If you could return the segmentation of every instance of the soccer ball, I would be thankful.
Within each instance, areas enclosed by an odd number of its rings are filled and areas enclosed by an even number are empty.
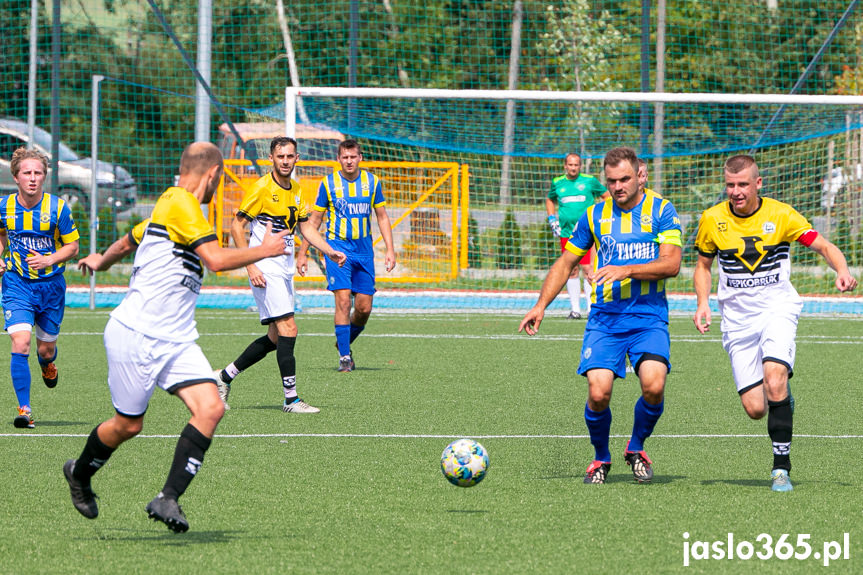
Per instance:
[[[441,460],[441,469],[443,474],[451,484],[462,487],[471,487],[482,481],[487,472],[489,464],[488,453],[480,443],[470,439],[459,439],[449,444],[443,452]]]

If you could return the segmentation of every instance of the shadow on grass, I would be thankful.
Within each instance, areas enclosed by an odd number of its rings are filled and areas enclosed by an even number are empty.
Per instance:
[[[649,484],[669,484],[675,481],[688,479],[686,476],[670,475],[655,475]],[[608,477],[605,484],[630,484],[637,485],[631,474],[629,475],[612,475]],[[540,480],[573,479],[583,481],[584,474],[562,474],[545,476],[539,478]]]
[[[83,425],[92,424],[92,422],[75,421],[52,421],[38,420],[36,423],[37,428],[42,427],[59,427],[78,426]]]
[[[248,539],[246,531],[224,531],[220,530],[202,531],[191,530],[185,533],[175,533],[168,530],[157,532],[143,532],[139,529],[126,529],[118,528],[102,530],[96,537],[99,541],[114,541],[155,542],[175,546],[180,546],[217,543],[221,544],[230,542],[239,539]],[[79,537],[78,540],[91,540],[86,537]],[[255,539],[261,539],[257,535]]]

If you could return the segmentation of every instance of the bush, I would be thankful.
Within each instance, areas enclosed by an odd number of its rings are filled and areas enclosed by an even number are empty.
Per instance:
[[[522,245],[522,235],[521,230],[516,222],[511,209],[508,209],[501,226],[497,233],[496,251],[495,256],[498,269],[520,269],[524,267],[524,252],[525,246]]]

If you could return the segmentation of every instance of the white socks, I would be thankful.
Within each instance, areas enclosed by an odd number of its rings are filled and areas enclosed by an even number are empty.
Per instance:
[[[566,287],[570,298],[571,308],[572,312],[580,313],[581,284],[579,278],[572,278],[572,277],[567,280]]]

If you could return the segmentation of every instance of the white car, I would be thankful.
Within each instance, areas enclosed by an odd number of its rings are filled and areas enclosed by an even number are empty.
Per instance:
[[[80,201],[85,210],[89,210],[89,202],[93,159],[81,157],[60,141],[58,164],[58,194],[73,206]],[[98,198],[99,207],[108,207],[121,212],[134,207],[137,199],[137,186],[130,174],[120,166],[99,160],[97,176]],[[18,191],[10,170],[10,164],[13,152],[19,148],[28,146],[28,127],[26,122],[10,118],[0,118],[0,193],[6,194]],[[50,163],[52,136],[42,128],[34,127],[34,148],[47,155]],[[50,180],[50,174],[46,181],[46,190]]]
[[[836,195],[847,185],[850,183],[863,180],[863,165],[857,163],[856,168],[856,174],[854,169],[846,171],[838,167],[831,170],[830,176],[822,180],[822,201],[821,199],[822,208],[827,209],[833,207]]]

